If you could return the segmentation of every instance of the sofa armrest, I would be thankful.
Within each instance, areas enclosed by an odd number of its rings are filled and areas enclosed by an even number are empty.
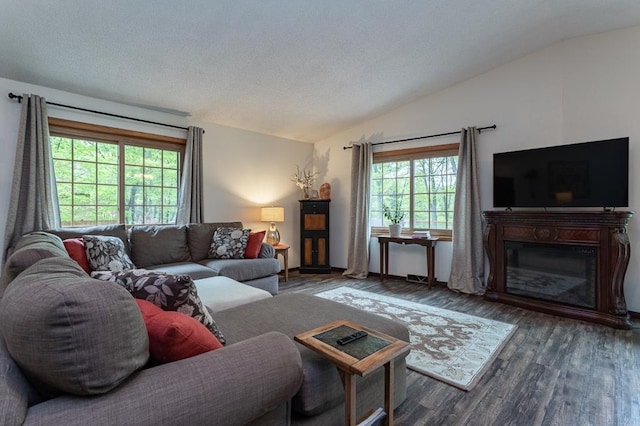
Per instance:
[[[25,424],[104,425],[125,424],[148,425],[209,425],[214,424],[237,425],[245,424],[286,403],[298,390],[302,382],[303,371],[299,352],[294,342],[283,333],[269,332],[198,356],[140,371],[109,393],[94,397],[62,396],[31,407],[28,412]]]
[[[258,258],[274,258],[275,256],[275,248],[270,244],[266,243],[262,242],[264,243],[261,243],[261,247],[260,251],[258,255]]]

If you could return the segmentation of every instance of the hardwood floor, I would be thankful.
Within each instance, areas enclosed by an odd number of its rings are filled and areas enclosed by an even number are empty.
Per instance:
[[[589,323],[535,312],[499,303],[485,301],[482,297],[459,294],[440,286],[428,290],[424,284],[411,283],[398,279],[390,279],[381,284],[376,276],[361,280],[344,278],[338,273],[319,275],[290,272],[288,282],[280,281],[280,293],[297,292],[317,293],[342,286],[373,292],[518,325],[518,329],[476,386],[470,391],[466,392],[407,369],[408,398],[395,412],[396,425],[595,425],[640,425],[640,323],[635,321],[633,330],[625,331]]]

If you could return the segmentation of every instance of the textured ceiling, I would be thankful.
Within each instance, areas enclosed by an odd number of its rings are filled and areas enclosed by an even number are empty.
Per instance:
[[[197,119],[303,141],[316,141],[424,95],[429,94],[564,39],[640,24],[640,0],[349,0],[149,0],[0,0],[0,77],[7,78],[107,100],[188,114]]]

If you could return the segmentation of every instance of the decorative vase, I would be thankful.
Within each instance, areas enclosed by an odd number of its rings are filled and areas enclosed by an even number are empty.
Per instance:
[[[389,227],[389,231],[390,237],[399,237],[401,234],[402,228],[402,224],[390,224]]]
[[[306,200],[310,199],[309,188],[310,187],[303,187],[302,190],[303,194],[302,195],[302,199]]]

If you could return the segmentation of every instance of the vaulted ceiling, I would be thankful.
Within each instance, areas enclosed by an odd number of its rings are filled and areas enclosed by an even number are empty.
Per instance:
[[[191,116],[200,120],[303,141],[314,142],[413,100],[479,74],[561,40],[640,24],[640,0],[237,0],[74,0],[54,1],[32,0],[0,0],[0,77],[26,82],[79,94]]]

